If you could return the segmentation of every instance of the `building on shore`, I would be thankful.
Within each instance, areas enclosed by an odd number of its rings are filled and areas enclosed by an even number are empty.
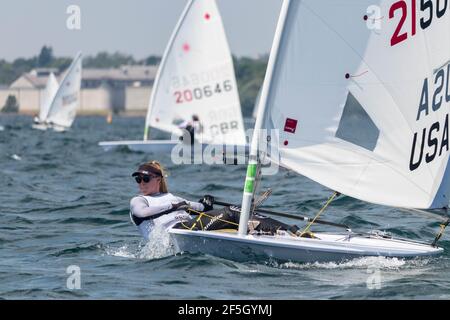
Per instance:
[[[150,97],[157,71],[157,66],[124,66],[114,69],[92,69],[84,68],[82,78],[82,86],[80,94],[80,101],[79,114],[102,114],[118,113],[132,115],[142,115],[146,113]],[[26,114],[34,114],[38,113],[41,99],[43,99],[45,87],[49,76],[53,71],[60,83],[64,73],[59,73],[57,69],[48,69],[35,69],[28,73],[24,74],[15,81],[8,87],[0,87],[0,109],[4,106],[9,96],[14,96],[19,106],[19,112]]]

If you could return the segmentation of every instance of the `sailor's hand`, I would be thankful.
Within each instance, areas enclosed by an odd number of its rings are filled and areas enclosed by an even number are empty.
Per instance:
[[[179,202],[179,203],[172,204],[172,207],[173,211],[177,211],[186,210],[190,207],[189,206],[184,200],[183,202]]]
[[[204,208],[204,211],[209,211],[213,209],[213,205],[215,201],[214,197],[210,195],[205,195],[200,201],[199,199],[199,203],[203,204]]]

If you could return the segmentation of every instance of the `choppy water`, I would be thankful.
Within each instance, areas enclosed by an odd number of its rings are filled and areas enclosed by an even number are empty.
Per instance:
[[[205,194],[213,194],[224,200],[239,203],[245,170],[243,166],[212,167],[171,165],[168,157],[119,150],[106,153],[96,144],[104,140],[141,139],[144,122],[142,118],[115,118],[113,125],[107,125],[103,117],[79,117],[70,132],[61,134],[31,130],[31,117],[1,115],[0,123],[0,163],[0,298],[11,299],[210,299],[426,299],[450,299],[450,237],[446,234],[440,243],[447,252],[438,258],[407,260],[384,258],[364,258],[341,263],[303,264],[266,261],[255,263],[239,263],[205,255],[175,254],[167,238],[161,235],[149,244],[142,243],[135,227],[128,220],[129,199],[137,193],[137,188],[130,175],[137,165],[147,160],[156,159],[165,163],[170,173],[169,186],[172,192],[195,201]],[[403,237],[431,241],[438,229],[438,224],[429,219],[393,209],[369,204],[348,198],[339,198],[324,215],[328,220],[347,224],[356,230],[382,229]],[[264,178],[263,187],[273,186],[274,192],[266,205],[289,212],[300,212],[312,216],[330,195],[330,191],[303,177],[284,171],[274,177]],[[81,290],[68,290],[67,283],[69,266],[79,266],[81,271]],[[368,282],[374,271],[379,275],[380,282]]]

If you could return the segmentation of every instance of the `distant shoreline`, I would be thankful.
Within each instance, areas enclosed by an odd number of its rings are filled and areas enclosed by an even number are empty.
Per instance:
[[[140,111],[128,111],[126,112],[120,112],[116,114],[113,113],[112,116],[127,117],[145,117],[146,115],[146,111],[138,112]],[[105,117],[109,115],[110,114],[109,112],[101,111],[80,111],[77,113],[77,117],[79,116],[83,117],[84,116],[101,116]],[[0,113],[0,117],[3,116],[13,116],[15,115],[30,116],[32,117],[37,115],[38,112],[37,112],[23,111],[25,112],[11,113]]]

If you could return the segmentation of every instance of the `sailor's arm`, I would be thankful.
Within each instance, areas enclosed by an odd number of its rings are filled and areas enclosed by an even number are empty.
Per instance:
[[[179,197],[176,197],[179,203],[180,202],[186,202],[188,206],[194,210],[199,211],[204,211],[205,209],[204,205],[198,202],[195,202],[189,201]]]
[[[137,217],[142,218],[150,217],[154,215],[158,214],[171,209],[172,208],[172,204],[170,203],[162,205],[155,205],[149,206],[149,205],[146,200],[142,197],[136,197],[131,200],[130,205],[130,209],[133,215]]]

